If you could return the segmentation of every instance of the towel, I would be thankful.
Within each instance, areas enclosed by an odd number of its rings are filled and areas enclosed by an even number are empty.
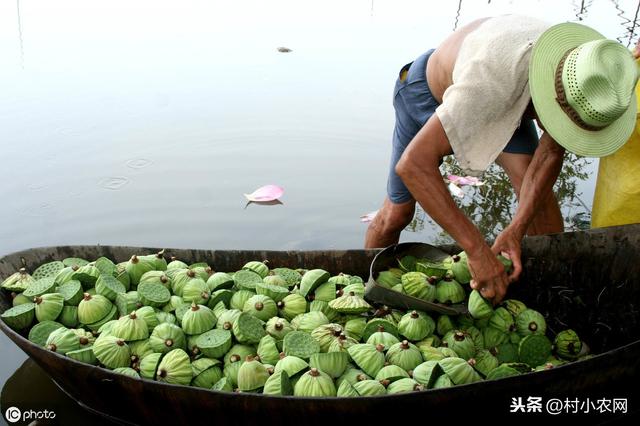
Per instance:
[[[453,72],[453,84],[443,93],[443,101],[436,111],[446,133],[456,159],[466,174],[479,177],[504,149],[519,125],[523,114],[531,98],[528,85],[529,64],[532,47],[539,36],[551,25],[535,18],[517,15],[506,15],[487,19],[464,39],[457,57]]]

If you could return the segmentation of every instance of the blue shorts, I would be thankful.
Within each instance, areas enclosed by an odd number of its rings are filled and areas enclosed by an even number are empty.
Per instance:
[[[428,59],[433,50],[429,50],[411,63],[404,66],[401,70],[395,85],[393,102],[396,121],[393,136],[391,161],[387,186],[388,197],[392,203],[403,203],[412,199],[411,194],[395,171],[396,165],[405,149],[417,133],[434,113],[439,104],[431,93],[426,80],[426,67]],[[532,155],[538,144],[538,136],[532,120],[523,120],[503,152]]]

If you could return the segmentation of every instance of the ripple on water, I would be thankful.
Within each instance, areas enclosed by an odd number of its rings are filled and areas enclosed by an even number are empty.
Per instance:
[[[130,182],[129,178],[122,176],[117,176],[115,177],[109,177],[103,179],[97,184],[104,189],[111,190],[118,190],[120,189]]]
[[[134,169],[141,169],[149,166],[153,164],[153,161],[148,159],[142,158],[139,158],[135,159],[130,159],[126,161],[127,168],[128,167]]]

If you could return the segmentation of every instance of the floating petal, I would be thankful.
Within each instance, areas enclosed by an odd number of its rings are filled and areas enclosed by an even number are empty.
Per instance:
[[[282,196],[284,192],[283,188],[276,185],[267,185],[256,189],[252,194],[244,194],[247,200],[257,202],[263,202],[277,200]]]
[[[368,223],[372,221],[374,219],[378,212],[378,210],[375,211],[371,212],[370,212],[364,215],[360,216],[360,221],[363,223]]]

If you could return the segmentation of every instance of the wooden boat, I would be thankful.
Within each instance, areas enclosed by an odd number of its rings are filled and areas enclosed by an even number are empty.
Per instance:
[[[143,424],[196,424],[200,423],[233,424],[329,424],[337,420],[343,423],[373,418],[380,422],[401,420],[403,413],[419,413],[429,419],[445,416],[455,420],[461,409],[468,413],[482,413],[492,420],[516,420],[511,412],[513,398],[541,397],[543,402],[552,398],[576,400],[627,398],[627,413],[598,413],[598,421],[617,419],[625,422],[640,410],[638,385],[640,357],[640,224],[528,238],[523,243],[524,272],[520,281],[511,286],[508,296],[519,299],[546,315],[551,332],[573,327],[597,356],[546,371],[493,381],[406,394],[361,398],[302,398],[266,396],[248,393],[226,393],[134,379],[52,353],[32,343],[0,322],[0,329],[47,372],[58,386],[84,407],[122,423]],[[368,278],[370,263],[377,252],[360,250],[334,251],[220,251],[175,249],[166,252],[187,262],[206,261],[217,270],[237,271],[247,260],[268,259],[271,266],[308,267],[323,268],[333,273],[344,272]],[[67,257],[95,258],[105,256],[117,261],[127,260],[133,253],[152,253],[158,248],[99,246],[64,246],[29,249],[0,258],[0,277],[6,277],[24,265],[31,270],[42,263]],[[10,307],[10,296],[4,292],[0,297],[0,312]],[[540,421],[540,417],[526,418],[519,416],[516,421]],[[452,254],[457,248],[441,247]]]

